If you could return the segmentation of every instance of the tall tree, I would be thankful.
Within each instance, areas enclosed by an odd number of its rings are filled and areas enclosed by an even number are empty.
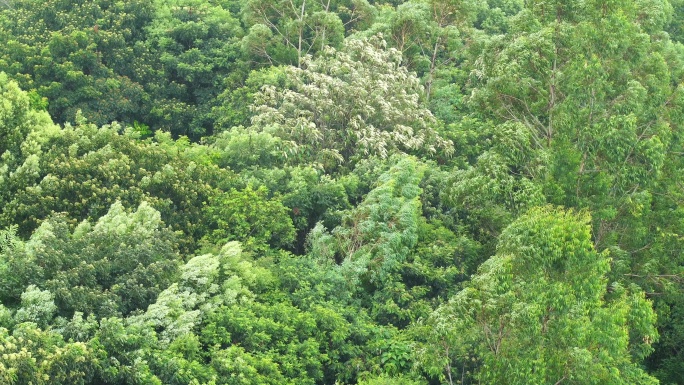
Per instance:
[[[152,18],[151,3],[147,1],[135,1],[116,3],[104,0],[94,0],[78,3],[51,1],[18,0],[13,2],[13,8],[0,9],[0,70],[5,71],[20,83],[21,87],[48,99],[47,108],[54,120],[60,123],[74,120],[79,109],[92,121],[100,125],[116,120],[131,123],[135,120],[144,120],[148,96],[142,86],[136,82],[138,75],[137,70],[144,67],[139,59],[148,57],[144,47],[136,43],[145,38],[144,27]]]
[[[250,28],[243,42],[244,49],[252,59],[274,65],[291,65],[301,68],[307,55],[313,55],[328,46],[336,48],[340,47],[346,31],[361,27],[370,22],[375,14],[375,8],[365,0],[340,1],[320,0],[250,0],[244,2],[243,19]]]
[[[376,39],[370,41],[351,39],[346,41],[344,49],[339,52],[329,48],[323,56],[307,62],[306,69],[286,67],[289,85],[282,89],[271,86],[264,87],[255,98],[256,115],[253,119],[254,129],[266,131],[291,143],[291,156],[296,161],[316,162],[328,169],[372,155],[386,157],[393,152],[402,151],[421,153],[430,156],[446,156],[452,151],[451,143],[441,138],[437,131],[438,123],[431,113],[421,104],[422,88],[417,78],[401,65],[401,55],[395,50],[383,48],[384,42]]]
[[[596,253],[592,241],[588,215],[546,207],[532,210],[515,221],[501,235],[496,255],[483,264],[468,286],[435,312],[425,326],[431,336],[424,352],[428,371],[439,375],[451,385],[463,379],[467,383],[502,384],[658,384],[657,380],[644,372],[636,363],[652,351],[651,344],[658,336],[655,326],[655,315],[643,292],[635,287],[625,288],[615,282],[608,285],[606,275],[610,269],[610,261],[606,253]]]
[[[170,131],[176,135],[183,134],[196,140],[213,132],[214,120],[212,109],[216,104],[216,96],[223,91],[225,79],[233,72],[240,73],[237,62],[240,56],[239,42],[243,33],[238,21],[228,9],[229,1],[165,0],[154,1],[154,18],[146,28],[148,36],[144,43],[155,56],[154,60],[158,62],[160,70],[153,72],[149,78],[139,80],[154,98],[151,102],[149,124],[152,128]]]
[[[661,14],[634,2],[556,2],[529,2],[524,10],[514,18],[509,35],[489,38],[475,64],[472,104],[488,117],[501,121],[513,120],[527,127],[539,147],[552,149],[549,169],[553,178],[546,188],[547,195],[552,202],[569,206],[591,208],[595,222],[595,240],[601,249],[613,244],[621,230],[618,222],[627,223],[629,202],[642,199],[644,193],[658,181],[667,151],[672,130],[682,124],[668,112],[678,107],[673,101],[680,78],[674,76],[669,41],[661,41],[656,32],[662,27]]]

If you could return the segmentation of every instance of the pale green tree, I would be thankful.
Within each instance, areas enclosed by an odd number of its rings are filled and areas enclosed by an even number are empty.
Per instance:
[[[243,3],[243,20],[249,27],[249,31],[243,40],[243,48],[248,57],[254,60],[272,65],[291,65],[302,68],[306,55],[313,55],[323,50],[327,46],[338,48],[343,41],[346,31],[362,28],[370,22],[375,15],[376,9],[366,0],[337,1],[323,0],[248,0]]]
[[[316,162],[326,168],[333,168],[342,163],[354,162],[369,155],[385,157],[394,152],[414,152],[432,156],[446,156],[452,152],[452,144],[437,133],[438,122],[422,103],[423,91],[418,78],[401,65],[401,54],[395,49],[384,49],[385,43],[377,39],[369,40],[348,39],[340,52],[329,48],[319,59],[307,60],[305,68],[288,67],[284,69],[288,76],[289,85],[284,88],[266,86],[255,96],[253,126],[258,131],[265,131],[290,142],[290,156],[296,161]]]
[[[77,312],[102,317],[129,313],[137,309],[144,309],[156,299],[158,293],[170,284],[176,276],[180,257],[175,250],[173,233],[162,224],[160,214],[146,203],[142,203],[137,210],[130,213],[117,201],[111,207],[108,213],[93,224],[84,221],[71,231],[63,216],[52,218],[42,223],[27,242],[22,242],[15,247],[0,254],[0,286],[3,290],[0,301],[9,306],[15,305],[19,308],[15,316],[17,322],[32,321],[43,327],[50,325],[53,313],[70,318]]]
[[[26,322],[33,322],[42,327],[47,327],[56,313],[57,307],[54,302],[54,295],[46,290],[41,290],[34,285],[29,285],[21,296],[21,307],[15,314],[15,320],[17,323]]]
[[[32,321],[18,325],[10,334],[5,328],[0,328],[0,380],[3,384],[12,385],[32,384],[37,385],[49,384],[62,385],[84,385],[92,383],[99,366],[98,359],[102,352],[97,346],[92,347],[82,342],[65,341],[63,337],[57,332],[40,330]]]

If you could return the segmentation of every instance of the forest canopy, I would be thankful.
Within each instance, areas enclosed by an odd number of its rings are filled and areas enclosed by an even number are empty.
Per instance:
[[[0,384],[104,385],[145,384],[195,385],[330,384],[388,385],[485,384],[497,385],[684,384],[684,111],[684,1],[680,0],[129,0],[0,0]]]

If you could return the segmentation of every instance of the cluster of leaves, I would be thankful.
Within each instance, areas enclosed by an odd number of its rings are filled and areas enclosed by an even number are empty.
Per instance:
[[[361,0],[242,0],[66,1],[0,0],[0,381],[4,384],[196,384],[405,384],[682,384],[684,332],[684,156],[684,53],[680,0],[609,1],[417,0],[380,2]]]
[[[328,50],[315,60],[305,63],[306,69],[289,67],[284,70],[289,82],[286,89],[279,89],[273,86],[265,86],[255,96],[255,115],[252,120],[256,130],[267,132],[291,144],[291,158],[295,161],[317,161],[324,169],[331,169],[340,164],[352,163],[370,155],[385,157],[397,150],[434,154],[438,152],[443,156],[449,156],[452,150],[450,143],[439,136],[436,129],[437,122],[429,110],[421,105],[420,98],[422,88],[418,79],[404,67],[400,65],[401,57],[397,51],[379,49],[373,46],[381,42],[348,39],[342,51]]]

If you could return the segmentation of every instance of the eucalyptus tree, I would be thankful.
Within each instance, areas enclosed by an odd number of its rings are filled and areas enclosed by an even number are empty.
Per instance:
[[[404,2],[393,9],[383,9],[372,26],[357,35],[364,36],[380,35],[386,39],[389,45],[402,53],[403,64],[423,79],[427,98],[431,98],[434,91],[433,87],[436,80],[454,71],[463,59],[464,41],[470,37],[478,11],[486,9],[486,4],[479,1],[469,1],[416,0]]]
[[[486,116],[499,121],[515,121],[527,128],[539,148],[551,149],[550,168],[551,182],[546,187],[546,194],[552,202],[574,207],[591,207],[595,222],[595,240],[601,249],[614,243],[621,230],[618,222],[628,222],[630,202],[643,201],[645,192],[658,180],[667,154],[671,131],[680,124],[669,112],[678,107],[676,85],[679,81],[668,53],[672,48],[667,40],[658,41],[658,33],[663,27],[666,9],[646,8],[641,3],[617,2],[607,5],[602,2],[556,2],[529,2],[524,10],[512,18],[510,34],[488,38],[481,54],[474,63],[472,105]]]
[[[663,32],[672,16],[672,8],[667,1],[617,2],[588,1],[582,2],[555,1],[551,2],[527,2],[524,9],[510,20],[508,34],[487,38],[473,63],[471,108],[481,117],[496,122],[515,121],[529,132],[535,146],[547,156],[546,167],[533,178],[542,188],[547,202],[571,207],[588,208],[592,215],[592,238],[598,250],[609,249],[613,260],[612,280],[637,283],[654,297],[666,341],[679,340],[677,329],[669,320],[671,312],[678,313],[678,301],[673,301],[681,292],[681,273],[676,263],[680,247],[672,240],[683,231],[677,226],[673,227],[681,199],[676,191],[681,171],[681,144],[679,136],[684,120],[682,113],[682,49]]]
[[[637,286],[626,287],[607,280],[611,262],[605,252],[599,253],[594,249],[588,214],[541,206],[521,216],[501,234],[496,255],[485,262],[467,286],[437,310],[418,330],[429,334],[428,343],[420,353],[426,371],[450,384],[458,382],[492,384],[658,384],[657,380],[647,374],[637,363],[654,350],[651,345],[658,337],[652,305]]]
[[[366,0],[338,1],[322,0],[250,0],[244,2],[242,11],[244,23],[249,26],[249,31],[243,40],[244,51],[254,60],[268,65],[293,65],[301,68],[306,56],[322,51],[327,46],[339,48],[347,32],[367,27],[375,15],[376,9]]]

